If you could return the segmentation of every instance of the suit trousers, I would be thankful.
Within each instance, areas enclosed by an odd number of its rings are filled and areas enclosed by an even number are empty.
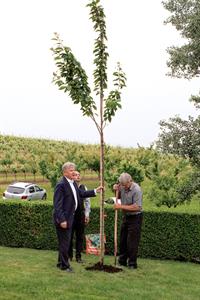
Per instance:
[[[58,241],[58,248],[59,246],[58,252],[59,250],[58,256],[58,260],[57,267],[58,267],[63,270],[69,268],[70,264],[69,263],[69,258],[68,254],[70,243],[71,237],[71,233],[72,229],[71,228],[63,229],[58,225],[56,226],[56,230]]]
[[[124,215],[123,217],[120,234],[120,250],[119,263],[123,265],[127,265],[127,259],[128,261],[128,265],[131,266],[137,266],[137,258],[139,243],[141,235],[141,231],[142,221],[143,217],[141,212],[140,214],[132,215]]]
[[[72,228],[71,240],[69,250],[69,257],[72,258],[73,256],[73,245],[74,235],[75,237],[75,243],[76,259],[80,259],[81,257],[81,253],[83,249],[84,238],[85,220],[85,215],[84,211],[79,211],[81,212],[75,213],[75,215],[74,220]]]

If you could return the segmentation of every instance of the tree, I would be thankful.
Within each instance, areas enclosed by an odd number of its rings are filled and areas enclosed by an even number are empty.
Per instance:
[[[190,79],[199,76],[200,72],[200,1],[196,0],[167,0],[162,2],[164,6],[172,15],[165,21],[165,24],[171,23],[180,33],[183,38],[188,42],[179,47],[175,46],[169,47],[167,51],[170,57],[167,63],[168,67],[172,70],[167,74],[173,77]],[[195,106],[199,108],[200,106],[200,94],[195,96],[193,95],[191,96],[190,101],[194,102]]]
[[[104,129],[107,123],[112,121],[118,108],[121,108],[121,89],[125,87],[126,79],[125,75],[121,68],[120,64],[118,62],[116,71],[113,73],[114,79],[114,88],[105,98],[105,91],[107,88],[107,63],[108,55],[106,43],[107,39],[104,9],[100,4],[100,0],[92,0],[87,6],[90,10],[90,18],[92,21],[94,30],[97,34],[97,38],[95,40],[93,54],[94,52],[94,64],[96,67],[93,73],[94,79],[94,91],[99,98],[99,110],[97,110],[97,106],[91,94],[91,90],[88,83],[88,78],[85,71],[79,62],[75,57],[69,47],[65,46],[57,33],[54,36],[55,46],[51,49],[53,53],[54,58],[57,69],[53,76],[53,82],[57,85],[59,89],[69,94],[74,104],[79,104],[83,115],[91,118],[95,124],[100,137],[100,183],[104,188],[104,149],[105,145],[104,136]],[[104,190],[102,190],[100,197],[100,246],[101,250],[100,257],[100,264],[103,265],[104,255]]]
[[[166,24],[170,23],[179,31],[181,35],[187,42],[183,45],[179,47],[175,46],[168,48],[168,52],[170,56],[170,58],[167,64],[171,70],[170,76],[175,77],[181,77],[189,79],[194,77],[199,76],[200,72],[200,16],[200,1],[196,0],[167,0],[162,2],[164,6],[172,15],[165,21]]]
[[[177,206],[186,202],[190,202],[193,195],[196,193],[199,186],[199,175],[198,177],[198,181],[194,180],[194,176],[193,170],[190,165],[188,161],[180,158],[178,159],[171,156],[166,156],[157,162],[151,170],[149,170],[151,175],[151,183],[148,189],[147,194],[150,200],[152,201],[159,207],[163,205],[167,206],[168,208]]]
[[[200,117],[194,119],[193,117],[189,116],[188,120],[183,120],[177,116],[168,120],[170,121],[161,121],[160,123],[161,133],[159,134],[159,138],[157,142],[157,147],[162,151],[166,153],[170,153],[181,156],[185,158],[189,158],[192,164],[200,168]]]
[[[58,180],[61,176],[61,168],[64,162],[59,161],[59,160],[55,162],[50,162],[46,159],[42,159],[44,160],[39,161],[39,165],[40,171],[43,176],[44,178],[44,176],[50,181],[52,189],[54,189]]]
[[[173,77],[190,79],[199,76],[200,72],[200,2],[196,0],[167,0],[162,2],[164,6],[172,15],[165,21],[166,24],[171,23],[180,33],[186,42],[185,44],[179,47],[173,46],[167,49],[170,58],[167,64],[171,70],[168,75]],[[166,121],[160,121],[161,131],[157,145],[162,151],[175,154],[180,155],[186,158],[189,158],[193,165],[200,166],[200,117],[194,118],[189,115],[188,120],[183,120],[177,116]],[[197,108],[200,108],[200,96],[191,96],[190,101],[192,101]]]

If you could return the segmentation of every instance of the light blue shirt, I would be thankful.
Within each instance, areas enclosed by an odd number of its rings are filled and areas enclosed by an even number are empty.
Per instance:
[[[120,190],[121,198],[121,204],[125,205],[129,205],[136,204],[140,207],[142,208],[142,191],[140,187],[137,183],[133,182],[128,190],[125,190],[124,186],[123,188],[122,186]],[[139,212],[126,212],[127,215],[131,215],[140,214],[141,212],[141,211]]]

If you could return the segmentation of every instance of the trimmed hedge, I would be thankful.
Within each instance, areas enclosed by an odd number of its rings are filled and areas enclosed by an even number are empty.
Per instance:
[[[52,222],[52,205],[44,202],[39,203],[33,202],[27,202],[5,201],[0,203],[0,244],[4,246],[15,247],[24,247],[36,249],[57,249],[57,244],[55,231]]]
[[[187,214],[164,212],[144,212],[144,218],[142,230],[142,234],[139,252],[139,257],[148,257],[164,259],[173,259],[200,262],[200,214]],[[57,249],[57,240],[55,230],[52,221],[52,204],[43,202],[34,202],[0,201],[0,245],[12,247],[23,247],[39,249]],[[106,206],[105,211],[106,216],[105,220],[106,250],[106,254],[113,254],[114,242],[114,210]],[[86,233],[99,233],[99,208],[93,208],[90,218],[90,222],[86,229]],[[120,225],[121,214],[119,213],[118,220],[119,220],[118,229]]]

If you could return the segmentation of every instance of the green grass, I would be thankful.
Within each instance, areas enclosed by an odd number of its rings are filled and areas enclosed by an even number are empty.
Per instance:
[[[63,300],[67,299],[76,300],[105,300],[109,299],[118,300],[126,300],[130,299],[143,300],[154,300],[159,299],[168,300],[190,300],[200,299],[200,288],[199,284],[200,274],[200,266],[195,264],[170,261],[165,261],[141,259],[138,260],[139,266],[138,270],[129,270],[124,267],[122,272],[113,274],[97,271],[87,271],[84,267],[92,265],[100,260],[98,257],[90,255],[82,255],[85,261],[85,265],[80,265],[75,262],[71,262],[74,269],[74,274],[69,274],[59,270],[55,266],[57,257],[57,253],[53,251],[0,247],[0,299],[5,300],[30,300],[34,299],[43,300]],[[104,264],[114,264],[114,258],[106,256]]]

